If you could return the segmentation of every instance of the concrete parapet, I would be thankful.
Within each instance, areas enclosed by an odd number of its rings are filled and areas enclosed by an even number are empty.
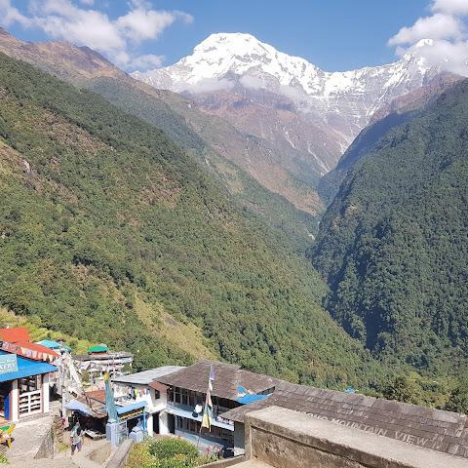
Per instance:
[[[209,468],[225,468],[233,466],[245,461],[246,460],[245,456],[239,456],[241,457],[236,457],[213,462],[202,466]]]
[[[248,414],[246,420],[246,457],[253,461],[257,460],[275,468],[430,468],[468,468],[468,460],[432,450],[423,448],[331,422],[310,417],[305,414],[278,407],[269,407]]]

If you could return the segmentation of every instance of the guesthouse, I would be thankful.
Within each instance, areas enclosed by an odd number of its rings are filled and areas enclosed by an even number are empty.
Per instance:
[[[44,414],[49,412],[50,391],[50,378],[57,369],[52,363],[59,355],[55,352],[37,344],[31,342],[27,328],[6,328],[0,330],[0,416],[7,420],[18,421],[32,415]]]
[[[104,377],[107,373],[112,377],[122,376],[130,373],[133,361],[133,354],[126,352],[112,351],[104,344],[100,344],[89,348],[87,354],[73,356],[77,370],[83,381],[102,388],[104,384]]]
[[[132,402],[146,401],[148,434],[173,434],[196,444],[199,448],[208,452],[216,452],[233,453],[234,441],[234,423],[221,415],[234,408],[266,399],[274,391],[275,387],[280,381],[271,377],[246,371],[238,366],[212,361],[203,360],[189,367],[164,367],[112,379],[113,380],[116,402],[120,404],[127,399],[128,405]],[[203,410],[205,406],[210,386],[210,399],[213,405],[209,429],[202,429]]]
[[[28,359],[13,353],[10,353],[0,350],[0,414],[4,419],[12,421],[17,421],[30,416],[49,412],[49,402],[50,394],[49,387],[50,375],[58,370],[56,367],[46,362],[39,360]]]

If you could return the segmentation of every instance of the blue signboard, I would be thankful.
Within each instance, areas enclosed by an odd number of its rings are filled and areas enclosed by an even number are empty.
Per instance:
[[[18,365],[17,356],[14,354],[7,354],[3,355],[0,355],[0,375],[13,372],[18,372]]]

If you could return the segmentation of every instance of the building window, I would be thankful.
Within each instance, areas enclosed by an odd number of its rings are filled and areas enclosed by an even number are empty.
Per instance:
[[[200,434],[201,426],[201,422],[178,416],[177,416],[175,421],[176,423],[176,430],[193,433],[194,434]],[[232,444],[234,443],[234,436],[233,432],[216,426],[212,426],[210,432],[203,432],[203,435],[208,437],[221,439],[228,442]]]

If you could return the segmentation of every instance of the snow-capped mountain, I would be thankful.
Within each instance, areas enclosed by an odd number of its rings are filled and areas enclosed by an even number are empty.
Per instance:
[[[265,92],[269,100],[276,104],[272,96],[281,97],[283,107],[287,104],[307,120],[322,130],[335,132],[341,152],[346,148],[361,129],[366,125],[375,112],[395,99],[422,86],[432,76],[438,73],[420,56],[408,54],[393,64],[342,72],[326,72],[302,58],[287,55],[247,34],[235,33],[212,34],[195,48],[193,54],[168,67],[143,73],[135,72],[133,76],[160,89],[189,93],[205,108],[206,95],[233,94],[246,98],[253,103],[261,104],[265,102]],[[285,138],[294,141],[290,130],[288,138],[284,129],[280,128]],[[429,40],[420,42],[420,47],[431,45]],[[225,112],[225,117],[229,118],[229,113]],[[330,163],[323,165],[328,168]]]

